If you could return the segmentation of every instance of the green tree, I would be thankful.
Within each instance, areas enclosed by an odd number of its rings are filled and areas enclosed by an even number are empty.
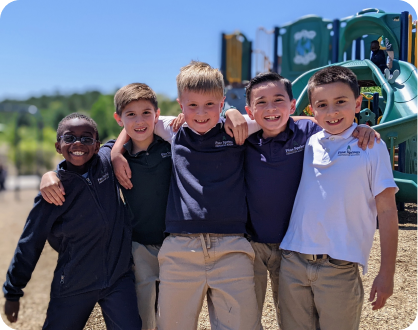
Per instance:
[[[157,99],[158,103],[161,113],[161,115],[168,116],[177,116],[181,111],[180,107],[176,100],[175,99],[171,99],[165,95],[163,94],[157,94]]]
[[[113,117],[114,109],[113,99],[113,95],[101,95],[98,99],[92,106],[90,112],[91,118],[95,120],[98,126],[99,133],[100,139],[103,142],[107,141],[108,139],[115,138],[119,135],[121,129],[116,122]]]

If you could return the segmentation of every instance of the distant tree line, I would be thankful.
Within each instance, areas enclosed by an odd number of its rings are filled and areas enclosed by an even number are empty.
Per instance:
[[[40,113],[43,123],[40,142],[37,121],[29,114],[19,117],[19,123],[17,126],[18,114],[11,112],[0,112],[0,123],[4,129],[0,133],[0,144],[7,144],[9,147],[9,158],[15,162],[18,158],[22,164],[22,174],[31,174],[36,172],[36,162],[39,161],[40,153],[42,158],[42,168],[49,169],[54,166],[52,159],[54,158],[55,152],[54,144],[56,140],[56,129],[60,120],[67,115],[74,112],[78,112],[83,113],[91,117],[97,122],[101,141],[104,142],[109,139],[117,137],[121,129],[117,124],[113,118],[114,108],[113,99],[113,95],[103,94],[97,91],[90,91],[83,93],[76,93],[69,95],[63,95],[58,92],[52,95],[43,95],[39,97],[31,97],[25,100],[4,99],[0,104],[24,104],[36,106]],[[164,95],[159,94],[157,96],[162,115],[172,115],[176,116],[180,111],[180,107],[176,101]],[[13,148],[16,144],[18,148]]]

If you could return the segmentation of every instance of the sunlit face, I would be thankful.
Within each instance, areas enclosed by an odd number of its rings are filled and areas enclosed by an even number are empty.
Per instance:
[[[246,106],[246,110],[250,118],[255,120],[263,129],[263,138],[278,136],[277,135],[285,129],[290,116],[295,110],[296,99],[290,100],[289,96],[282,81],[271,81],[258,84],[251,90],[251,102],[250,106]]]
[[[120,117],[116,112],[113,116],[120,126],[124,127],[127,133],[132,140],[134,147],[134,152],[137,152],[141,150],[146,150],[153,140],[154,127],[157,122],[160,113],[159,109],[155,110],[151,102],[147,100],[139,100],[137,101],[133,101],[124,107],[124,108]]]
[[[96,134],[92,124],[84,119],[74,118],[64,122],[62,136],[69,135],[75,136],[79,140],[73,143],[65,143],[62,138],[57,142],[55,144],[57,152],[63,155],[67,162],[67,169],[73,171],[80,173],[85,173],[87,170],[87,163],[93,156],[93,155],[98,153],[100,146],[100,141],[95,141],[90,145],[82,144],[79,138],[86,137],[96,139]]]
[[[216,96],[212,94],[189,91],[183,91],[180,98],[177,100],[181,108],[188,126],[199,134],[203,134],[210,130],[218,123],[224,103],[224,97]]]
[[[347,129],[352,126],[354,120],[355,114],[359,112],[361,108],[362,97],[361,95],[356,99],[349,85],[342,82],[337,82],[315,87],[311,94],[311,106],[318,124],[330,134],[339,134],[343,132]]]

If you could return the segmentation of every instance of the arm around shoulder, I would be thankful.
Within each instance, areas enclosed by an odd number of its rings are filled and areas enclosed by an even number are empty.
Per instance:
[[[65,196],[65,191],[63,186],[61,182],[57,176],[56,172],[50,171],[43,175],[41,180],[40,187],[40,191],[45,201],[51,204],[57,205],[62,205],[65,201],[64,194]]]

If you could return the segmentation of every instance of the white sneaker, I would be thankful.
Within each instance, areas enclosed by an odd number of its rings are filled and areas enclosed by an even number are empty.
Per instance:
[[[390,78],[389,80],[388,78],[388,82],[392,84],[394,83],[397,78],[398,78],[400,74],[399,70],[395,70]]]
[[[387,67],[384,71],[384,75],[387,81],[388,80],[389,82],[390,76],[390,72],[388,68]]]

